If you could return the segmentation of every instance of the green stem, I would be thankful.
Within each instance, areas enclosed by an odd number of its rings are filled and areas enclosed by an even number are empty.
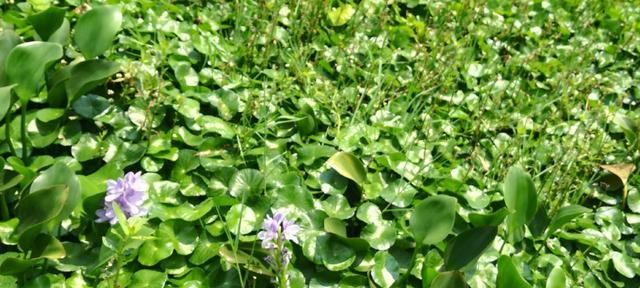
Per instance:
[[[0,193],[0,213],[1,219],[5,221],[9,219],[10,215],[9,214],[9,210],[4,193]]]
[[[12,107],[14,103],[13,101],[13,97],[11,97],[10,104],[9,108],[5,117],[5,137],[8,144],[10,150],[13,155],[17,157],[18,156],[14,147],[11,140],[10,129],[10,125],[12,118],[12,111],[11,107]]]
[[[26,134],[26,123],[27,107],[27,103],[29,102],[25,102],[21,108],[21,132],[22,152],[22,161],[26,163],[27,153],[27,146],[26,139],[27,141]]]

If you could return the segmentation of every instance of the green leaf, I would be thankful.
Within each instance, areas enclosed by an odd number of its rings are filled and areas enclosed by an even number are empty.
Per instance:
[[[398,207],[406,207],[410,205],[414,197],[418,192],[411,184],[402,179],[397,179],[391,183],[381,191],[380,195],[388,202]]]
[[[87,94],[89,95],[84,95],[79,98],[73,104],[73,108],[76,113],[82,117],[91,119],[101,114],[110,107],[110,102],[105,98],[97,95],[91,94]]]
[[[637,266],[633,261],[633,259],[628,255],[621,253],[617,251],[611,251],[609,254],[612,260],[614,268],[623,276],[629,278],[634,278],[636,274]]]
[[[565,288],[567,287],[566,282],[566,275],[562,267],[561,266],[557,266],[552,269],[546,282],[546,288]]]
[[[365,168],[361,162],[355,156],[350,153],[346,152],[337,152],[327,160],[326,164],[331,168],[338,172],[341,175],[354,181],[359,185],[363,185],[367,181],[367,176]]]
[[[69,187],[65,185],[55,185],[28,194],[20,203],[17,215],[20,222],[16,229],[16,234],[21,234],[26,230],[37,225],[42,224],[55,218],[60,215],[69,196]]]
[[[537,207],[537,197],[534,185],[530,175],[525,172],[522,168],[515,166],[510,168],[505,180],[503,189],[505,203],[511,214],[514,214],[518,224],[523,225],[529,222],[534,217]]]
[[[347,234],[346,227],[343,221],[339,219],[330,217],[328,217],[324,219],[324,231],[343,237],[347,237]]]
[[[496,288],[531,288],[530,284],[526,282],[518,272],[516,267],[513,263],[512,259],[509,256],[503,255],[498,259],[498,271]]]
[[[482,227],[469,229],[456,236],[448,246],[444,258],[445,258],[444,271],[458,270],[464,267],[469,263],[480,256],[485,249],[492,243],[497,233],[497,227],[489,226],[487,227]]]
[[[93,159],[98,158],[101,154],[101,150],[100,146],[99,139],[96,139],[95,135],[90,133],[84,133],[80,138],[76,144],[71,147],[71,155],[79,162],[84,162]]]
[[[44,109],[39,109],[36,113],[36,117],[39,121],[44,122],[49,122],[58,119],[64,115],[65,111],[64,109],[56,108],[42,108]]]
[[[11,30],[5,30],[0,33],[0,87],[9,85],[10,83],[8,80],[5,69],[5,65],[6,59],[11,50],[16,46],[22,42],[20,38]]]
[[[465,281],[464,276],[461,272],[457,271],[449,271],[445,272],[439,272],[437,276],[432,280],[430,288],[460,288],[469,287]]]
[[[1,260],[0,267],[0,274],[5,275],[12,275],[19,274],[23,272],[28,270],[40,262],[32,259],[26,259],[15,257],[8,257],[2,261]]]
[[[33,41],[15,46],[8,55],[5,64],[5,70],[9,80],[14,83],[19,85],[14,88],[16,93],[23,103],[28,102],[31,98],[36,96],[45,82],[44,73],[48,66],[59,59],[63,56],[63,50],[61,44],[47,42]]]
[[[212,258],[218,255],[218,250],[223,244],[217,241],[215,241],[207,232],[201,232],[198,243],[195,248],[189,259],[189,262],[195,265],[201,265],[203,264]]]
[[[380,251],[375,254],[374,260],[375,264],[371,272],[371,276],[376,284],[384,288],[391,287],[399,277],[399,265],[395,257],[389,253],[385,251]]]
[[[383,221],[382,214],[378,206],[370,202],[365,202],[359,206],[356,215],[358,219],[368,224],[372,224],[379,223]]]
[[[229,210],[226,215],[226,221],[228,226],[231,233],[235,234],[239,233],[241,235],[247,234],[254,230],[256,225],[257,221],[255,213],[251,207],[241,204],[237,204],[232,206]]]
[[[27,0],[27,1],[33,8],[33,9],[38,11],[46,9],[50,7],[52,1],[54,0]]]
[[[168,258],[173,253],[174,249],[174,244],[166,239],[158,238],[159,239],[149,240],[145,241],[143,245],[140,248],[138,256],[138,262],[146,266],[153,266],[162,260]]]
[[[40,174],[33,182],[30,188],[30,194],[38,190],[47,188],[58,185],[65,185],[69,188],[68,197],[64,203],[64,207],[54,222],[60,222],[69,216],[74,209],[76,209],[81,199],[81,194],[79,182],[77,177],[71,169],[63,161],[58,161],[52,166]]]
[[[509,213],[507,209],[504,207],[490,214],[469,213],[469,219],[472,225],[476,227],[491,226],[499,226],[503,222],[505,218]]]
[[[0,243],[7,245],[14,245],[17,243],[17,239],[15,237],[14,232],[19,222],[18,218],[12,218],[12,219],[2,222],[0,222]]]
[[[334,147],[316,144],[306,144],[299,148],[298,151],[299,157],[299,161],[306,165],[312,165],[317,159],[329,157],[337,152]]]
[[[329,234],[318,236],[316,239],[317,254],[319,255],[323,265],[330,271],[340,271],[346,269],[353,264],[356,258],[356,255],[354,250],[346,244],[340,241],[338,237]]]
[[[160,204],[156,204],[151,206],[150,213],[151,218],[155,217],[159,218],[163,221],[174,219],[180,219],[191,222],[197,220],[201,218],[209,212],[214,206],[214,202],[212,198],[208,198],[208,199],[196,205],[187,202],[182,204],[178,206],[169,206]]]
[[[86,58],[93,58],[102,54],[111,47],[115,36],[121,28],[123,17],[119,6],[100,6],[94,7],[81,16],[75,26],[74,40],[78,48]]]
[[[325,200],[320,203],[323,210],[326,213],[331,217],[342,219],[347,219],[352,217],[355,211],[355,208],[351,208],[349,204],[347,199],[343,195],[337,194],[339,195],[331,195]]]
[[[70,104],[75,104],[76,99],[104,82],[106,79],[120,70],[120,65],[114,62],[96,59],[82,61],[71,68],[69,78],[65,83],[65,87],[69,103]]]
[[[43,40],[49,40],[50,36],[63,25],[63,21],[65,18],[65,10],[61,8],[55,7],[49,7],[48,9],[36,14],[31,15],[27,18],[31,24],[42,39]]]
[[[386,221],[382,221],[377,223],[371,224],[366,225],[362,231],[360,237],[368,241],[371,247],[377,250],[386,250],[392,247],[396,240],[396,230],[391,221]]]
[[[46,234],[39,234],[35,239],[31,253],[31,259],[41,258],[54,259],[58,259],[62,258],[66,256],[66,252],[61,242],[53,236]]]
[[[331,22],[332,26],[341,26],[345,24],[352,18],[355,13],[355,9],[352,5],[348,4],[344,4],[340,6],[332,8],[328,13],[328,17]]]
[[[457,207],[457,202],[456,198],[444,195],[435,195],[424,200],[416,206],[414,211],[411,216],[410,221],[410,228],[417,243],[422,244],[431,245],[436,244],[442,241],[451,233],[455,219]]]
[[[533,181],[530,175],[521,168],[517,166],[513,166],[509,170],[503,184],[504,201],[510,213],[507,219],[508,232],[510,241],[515,242],[519,241],[523,235],[522,230],[523,226],[531,221],[535,215],[537,208],[537,196]]]
[[[260,172],[260,171],[253,169],[244,169],[236,172],[232,178],[229,183],[229,192],[231,196],[238,197],[244,197],[256,194],[263,188],[264,178]]]
[[[547,233],[550,234],[554,233],[558,229],[562,227],[562,226],[583,214],[591,211],[591,209],[584,207],[580,205],[570,205],[561,208],[557,211],[556,215],[552,218],[550,223],[548,227]]]
[[[160,288],[165,287],[165,283],[168,279],[166,274],[161,272],[146,269],[142,269],[135,272],[132,277],[130,282],[126,287],[135,288]]]
[[[0,87],[0,119],[3,119],[10,108],[11,104],[11,97],[12,97],[11,93],[12,89],[15,85],[9,85],[11,86]]]

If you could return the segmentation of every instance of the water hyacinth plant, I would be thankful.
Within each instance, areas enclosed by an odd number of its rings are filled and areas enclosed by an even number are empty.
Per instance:
[[[254,287],[492,288],[507,287],[640,287],[640,99],[640,6],[638,1],[563,0],[469,1],[430,0],[358,1],[210,1],[0,0],[0,288],[29,287]]]
[[[117,203],[126,217],[127,218],[135,216],[144,216],[149,211],[142,206],[147,197],[146,190],[147,192],[148,187],[147,183],[141,178],[141,172],[134,173],[129,171],[124,177],[119,178],[116,180],[107,180],[107,192],[104,201],[104,208],[96,211],[98,218],[96,222],[100,223],[108,221],[112,226],[118,221],[114,210],[113,203]]]
[[[297,235],[300,231],[300,227],[292,221],[288,220],[282,212],[277,212],[272,216],[267,216],[262,225],[263,230],[258,233],[258,237],[262,242],[262,248],[269,250],[270,255],[265,258],[275,272],[276,276],[276,281],[280,287],[289,287],[287,276],[287,269],[292,257],[291,251],[285,246],[288,241],[298,243]]]

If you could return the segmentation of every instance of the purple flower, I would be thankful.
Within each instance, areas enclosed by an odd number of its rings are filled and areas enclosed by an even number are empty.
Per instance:
[[[142,216],[147,213],[147,209],[143,208],[142,205],[147,198],[146,191],[148,187],[147,183],[141,178],[141,172],[134,173],[129,171],[124,177],[116,179],[118,181],[108,180],[107,183],[107,193],[104,199],[104,208],[96,211],[98,219],[95,221],[99,223],[108,221],[112,225],[118,222],[113,207],[113,202],[117,203],[127,218],[134,216]]]
[[[286,239],[298,244],[297,234],[301,228],[292,221],[286,219],[283,213],[278,212],[273,215],[273,217],[267,216],[263,223],[263,231],[258,233],[258,237],[262,242],[262,247],[266,249],[273,249],[277,248],[279,243],[283,243]]]

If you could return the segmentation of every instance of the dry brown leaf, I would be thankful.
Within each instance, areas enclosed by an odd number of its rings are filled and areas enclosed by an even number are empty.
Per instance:
[[[605,170],[617,176],[622,182],[624,187],[623,194],[623,200],[622,198],[623,208],[626,204],[627,192],[628,191],[627,186],[628,178],[633,172],[636,168],[635,164],[625,163],[615,164],[609,165],[605,164],[601,164],[600,167]]]

